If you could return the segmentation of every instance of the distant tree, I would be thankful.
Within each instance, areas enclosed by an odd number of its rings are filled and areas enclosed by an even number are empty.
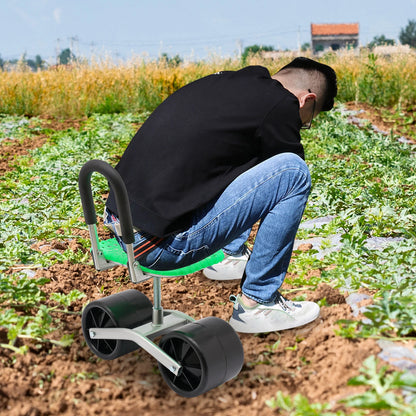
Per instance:
[[[44,63],[40,55],[36,55],[35,59],[28,59],[26,58],[26,54],[24,54],[21,59],[20,61],[21,65],[26,65],[33,71],[44,68],[43,67]]]
[[[71,61],[75,59],[75,56],[74,56],[69,48],[65,48],[67,49],[62,50],[58,57],[58,64],[66,65],[70,63]]]
[[[243,61],[247,61],[246,60],[249,55],[254,55],[264,51],[272,51],[274,50],[273,46],[267,46],[254,44],[256,45],[247,46],[244,50],[241,57]]]
[[[45,67],[45,63],[42,59],[40,55],[36,55],[35,58],[35,65],[37,69],[43,69],[44,65]]]
[[[307,43],[303,43],[301,47],[301,51],[304,52],[310,49],[311,47],[310,43],[306,42]]]
[[[25,61],[26,65],[30,67],[32,69],[30,70],[36,71],[37,67],[36,69],[36,64],[34,60],[32,59],[26,59]]]
[[[366,46],[371,49],[375,47],[376,46],[395,45],[395,41],[392,39],[390,39],[386,38],[384,34],[383,34],[379,36],[375,36],[371,42]]]
[[[4,70],[5,66],[16,67],[21,70],[25,70],[29,69],[35,71],[39,69],[43,69],[45,66],[45,62],[40,55],[36,55],[34,59],[28,59],[26,52],[18,59],[3,60],[0,55],[0,69]]]
[[[158,61],[159,62],[167,64],[168,66],[175,67],[179,66],[183,61],[181,57],[177,54],[173,57],[168,57],[170,56],[166,53],[162,53],[159,58]]]
[[[406,44],[412,47],[416,47],[416,20],[409,20],[407,25],[406,27],[401,29],[400,32],[399,38],[401,43]]]

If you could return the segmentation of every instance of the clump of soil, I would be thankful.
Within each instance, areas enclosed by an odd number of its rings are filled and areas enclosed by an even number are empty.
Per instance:
[[[346,303],[345,297],[340,292],[329,285],[325,283],[321,283],[308,299],[309,300],[316,302],[324,300],[327,305],[333,305],[342,304]]]

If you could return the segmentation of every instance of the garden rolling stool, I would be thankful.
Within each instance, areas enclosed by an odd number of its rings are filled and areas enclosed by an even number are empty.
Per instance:
[[[127,266],[131,280],[136,284],[153,277],[153,290],[154,304],[142,293],[134,289],[126,290],[88,303],[82,311],[82,328],[87,344],[94,354],[103,359],[111,360],[135,350],[141,347],[156,359],[163,378],[170,388],[180,395],[186,397],[194,397],[220,385],[238,375],[243,365],[244,355],[241,341],[231,326],[225,321],[215,317],[207,317],[197,321],[180,311],[163,309],[161,303],[161,277],[184,276],[219,262],[225,257],[221,250],[209,257],[187,267],[163,272],[148,269],[142,266],[135,260],[133,251],[134,233],[130,208],[126,187],[119,173],[109,164],[100,160],[91,160],[84,164],[79,173],[79,187],[85,220],[90,234],[92,256],[96,270],[105,270],[121,264]],[[97,232],[97,221],[91,185],[91,177],[95,171],[106,178],[114,192],[120,221],[122,239],[126,247],[125,252],[115,238],[107,240],[100,241]],[[157,345],[154,340],[160,337],[160,341]]]

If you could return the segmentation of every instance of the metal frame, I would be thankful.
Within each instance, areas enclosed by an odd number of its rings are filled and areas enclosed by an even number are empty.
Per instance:
[[[169,370],[173,373],[178,376],[181,370],[181,365],[167,354],[156,344],[151,340],[194,320],[193,318],[179,311],[171,310],[164,311],[161,302],[161,276],[145,273],[140,269],[140,265],[134,259],[132,244],[127,244],[128,268],[132,282],[138,283],[153,277],[153,302],[152,321],[132,329],[126,328],[89,328],[89,334],[91,339],[127,340],[132,341],[145,350]],[[107,260],[99,248],[99,239],[96,224],[88,225],[91,241],[92,251],[92,255],[95,267],[98,271],[107,270],[120,264]]]
[[[182,367],[179,363],[167,354],[156,344],[151,340],[155,338],[182,326],[187,323],[195,321],[194,319],[181,312],[173,310],[166,310],[163,323],[156,325],[152,322],[139,326],[133,329],[123,328],[89,328],[89,334],[91,339],[129,340],[134,342],[146,351],[169,370],[177,376],[180,374]]]
[[[119,263],[107,260],[104,256],[102,252],[99,248],[99,239],[96,224],[89,224],[88,226],[91,243],[91,250],[95,268],[99,271],[106,270],[119,265]],[[142,271],[139,264],[134,257],[133,245],[130,243],[126,244],[126,249],[128,261],[127,265],[129,272],[131,281],[134,283],[139,283],[143,281],[147,280],[153,276],[149,274]]]
[[[189,316],[179,311],[169,310],[164,311],[161,304],[161,275],[154,275],[143,272],[134,257],[133,245],[134,241],[134,234],[128,197],[124,182],[118,172],[107,163],[99,160],[91,160],[82,167],[79,177],[79,186],[84,215],[89,231],[92,249],[92,255],[95,268],[99,271],[109,269],[120,264],[105,258],[99,247],[99,241],[96,216],[91,186],[91,177],[93,172],[101,173],[111,184],[114,192],[119,213],[123,242],[125,243],[128,261],[127,265],[132,282],[138,283],[153,277],[153,302],[152,321],[132,329],[126,328],[89,328],[89,335],[91,339],[131,340],[145,350],[175,375],[179,375],[182,367],[179,363],[167,354],[151,340],[195,320]]]

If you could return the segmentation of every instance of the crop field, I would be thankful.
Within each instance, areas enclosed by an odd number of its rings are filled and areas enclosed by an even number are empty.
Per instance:
[[[105,62],[33,73],[24,70],[0,73],[0,315],[0,414],[9,416],[62,415],[241,415],[327,416],[364,415],[416,415],[416,94],[415,55],[380,57],[371,54],[359,56],[330,56],[325,58],[338,72],[340,93],[334,110],[317,118],[312,129],[301,134],[314,186],[296,240],[290,268],[281,291],[291,300],[313,300],[321,306],[321,317],[307,326],[278,333],[240,335],[245,354],[244,367],[237,377],[199,397],[188,399],[176,395],[163,381],[154,358],[141,349],[111,361],[100,360],[88,349],[81,331],[81,309],[89,302],[133,287],[153,299],[151,281],[133,285],[124,266],[99,272],[93,266],[87,229],[84,223],[77,182],[80,168],[89,159],[101,159],[115,165],[135,132],[164,98],[186,83],[220,69],[238,69],[243,63],[224,59],[176,66],[158,62],[131,62],[120,67]],[[197,319],[213,315],[228,321],[233,307],[228,298],[239,291],[239,281],[215,282],[198,273],[162,281],[163,307],[182,311]],[[101,214],[108,191],[105,178],[94,174],[92,182],[97,211]],[[265,65],[272,71],[286,63],[253,59],[247,63]],[[100,224],[99,235],[104,239],[110,235]],[[248,244],[255,240],[255,226]]]

